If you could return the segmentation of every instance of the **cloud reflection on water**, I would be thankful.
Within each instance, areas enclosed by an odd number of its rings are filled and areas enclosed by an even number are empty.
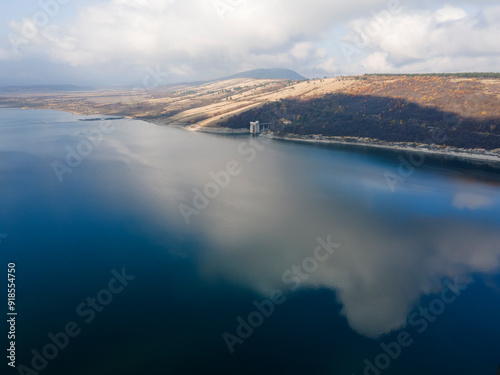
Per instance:
[[[420,170],[393,195],[384,186],[383,174],[388,162],[368,156],[273,142],[250,163],[237,153],[237,146],[248,138],[224,138],[195,134],[191,135],[175,130],[140,139],[141,149],[114,147],[117,153],[140,153],[149,168],[140,170],[142,182],[151,192],[150,199],[166,227],[201,239],[202,245],[191,255],[198,264],[201,274],[208,280],[223,279],[232,283],[253,289],[265,296],[273,289],[287,290],[290,286],[282,281],[283,273],[313,254],[316,238],[330,235],[342,247],[302,283],[302,288],[327,288],[335,290],[344,315],[352,328],[360,334],[375,337],[404,326],[409,313],[424,295],[441,291],[443,278],[459,278],[462,283],[472,282],[472,274],[493,274],[499,270],[500,244],[499,220],[483,220],[463,214],[463,208],[498,211],[499,203],[496,187],[449,177]],[[194,218],[191,226],[187,227],[177,209],[178,202],[190,202],[193,187],[200,187],[210,180],[209,173],[222,170],[227,162],[233,159],[240,163],[243,170],[200,215]],[[126,143],[135,143],[134,131],[129,128]]]

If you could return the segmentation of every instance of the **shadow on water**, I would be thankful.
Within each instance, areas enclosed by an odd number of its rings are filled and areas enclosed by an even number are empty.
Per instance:
[[[500,185],[500,162],[490,162],[479,160],[458,158],[451,156],[415,152],[404,150],[376,148],[362,145],[332,144],[301,142],[292,142],[300,147],[306,147],[336,151],[340,151],[354,155],[365,155],[378,160],[389,163],[400,164],[403,160],[408,163],[414,158],[421,161],[421,165],[413,166],[417,170],[424,170],[430,173],[441,175],[447,175],[466,180],[483,182],[494,185]],[[274,139],[278,142],[291,142],[286,140]]]

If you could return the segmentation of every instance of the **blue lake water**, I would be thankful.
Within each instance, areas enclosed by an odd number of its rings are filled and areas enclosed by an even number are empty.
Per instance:
[[[1,372],[56,375],[145,374],[427,374],[496,374],[500,361],[500,168],[428,157],[416,161],[416,155],[285,142],[245,136],[223,136],[197,133],[126,119],[107,121],[78,121],[87,118],[57,111],[4,109],[0,109],[0,261],[5,275],[4,310],[7,314],[7,263],[16,264],[16,372],[4,357]],[[10,348],[5,323],[1,349]]]

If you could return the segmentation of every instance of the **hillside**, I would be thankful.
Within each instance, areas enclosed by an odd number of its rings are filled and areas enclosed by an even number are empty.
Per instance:
[[[128,90],[103,90],[82,92],[0,93],[0,105],[31,108],[59,109],[81,114],[91,114],[128,116],[160,124],[173,124],[186,126],[191,130],[221,131],[225,129],[243,131],[248,130],[249,121],[271,121],[276,132],[284,133],[366,137],[405,142],[426,142],[435,138],[434,143],[439,143],[436,133],[447,132],[446,145],[474,146],[491,149],[500,148],[500,80],[497,75],[477,75],[408,75],[345,77],[295,81],[280,79],[235,78],[204,83],[196,85],[188,84],[172,85],[149,90],[144,89]],[[292,124],[283,124],[282,119],[290,120]]]
[[[144,89],[126,90],[102,90],[83,92],[8,93],[4,94],[0,93],[0,105],[31,108],[57,109],[85,115],[113,115],[128,116],[162,124],[176,124],[190,126],[191,131],[206,127],[217,127],[218,123],[238,114],[273,101],[291,97],[311,98],[341,90],[354,83],[333,78],[316,82],[312,81],[300,81],[242,78],[204,83],[196,86],[185,84],[164,87],[148,90]]]
[[[352,85],[341,92],[326,95],[311,99],[286,99],[257,108],[226,121],[221,125],[233,128],[237,128],[251,121],[259,120],[272,123],[271,130],[279,134],[316,135],[380,139],[391,142],[409,142],[444,145],[465,148],[482,148],[491,150],[500,148],[500,81],[495,79],[485,79],[429,76],[401,77],[372,77],[362,78],[359,84]],[[292,123],[284,123],[285,118]]]

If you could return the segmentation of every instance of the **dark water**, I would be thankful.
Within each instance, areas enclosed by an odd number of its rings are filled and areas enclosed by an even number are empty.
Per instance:
[[[494,168],[427,158],[411,169],[411,155],[322,147],[238,136],[206,135],[129,120],[77,121],[83,117],[60,112],[0,109],[0,266],[4,271],[4,315],[7,311],[7,263],[16,262],[16,372],[4,356],[1,373],[48,374],[349,374],[496,374],[500,360],[500,172]],[[214,198],[197,198],[198,210],[193,205],[194,189],[205,190]],[[8,348],[7,325],[3,324],[2,349]],[[66,164],[68,148],[87,156],[70,158]],[[211,172],[219,175],[221,187],[212,184]],[[59,339],[57,349],[50,337]]]

